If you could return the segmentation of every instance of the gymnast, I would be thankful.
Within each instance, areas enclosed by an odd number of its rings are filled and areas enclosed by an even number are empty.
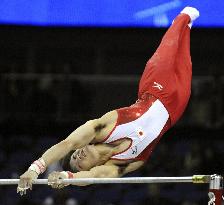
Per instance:
[[[61,172],[55,171],[50,174],[48,178],[48,183],[54,188],[62,188],[67,185],[61,183],[61,179],[68,178],[89,178],[120,177],[128,173],[136,170],[143,166],[164,133],[176,123],[182,115],[188,103],[191,91],[192,68],[190,52],[190,29],[194,20],[200,16],[198,10],[192,7],[185,7],[175,19],[170,27],[165,34],[157,50],[147,63],[139,84],[138,99],[133,105],[115,110],[107,113],[100,118],[88,121],[74,131],[65,139],[47,150],[38,160],[34,161],[25,173],[21,175],[18,185],[17,190],[21,195],[26,194],[27,189],[32,189],[32,182],[38,178],[39,174],[43,173],[49,165],[58,161],[67,159],[70,169]]]

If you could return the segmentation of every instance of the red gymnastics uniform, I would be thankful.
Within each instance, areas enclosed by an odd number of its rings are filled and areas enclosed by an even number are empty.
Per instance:
[[[175,20],[164,36],[162,40],[160,45],[154,54],[147,63],[145,70],[140,81],[138,96],[140,100],[144,93],[149,93],[159,99],[164,105],[168,111],[170,116],[172,126],[176,123],[183,113],[188,103],[191,92],[192,66],[190,52],[190,29],[188,25],[190,21],[190,17],[186,14],[180,14]]]
[[[190,53],[190,29],[188,25],[190,18],[187,14],[179,14],[164,36],[157,50],[147,63],[139,84],[138,101],[130,107],[122,108],[117,110],[118,114],[118,119],[116,125],[109,135],[104,141],[104,143],[109,143],[126,138],[131,139],[131,145],[126,150],[111,157],[111,159],[124,160],[128,160],[132,159],[139,160],[147,160],[156,144],[157,144],[164,133],[172,126],[176,123],[183,113],[187,105],[190,96],[191,90],[192,67]]]

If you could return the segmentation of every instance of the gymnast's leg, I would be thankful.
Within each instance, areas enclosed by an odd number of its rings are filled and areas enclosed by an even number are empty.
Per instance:
[[[172,115],[173,118],[172,123],[175,123],[182,115],[188,103],[190,97],[191,91],[192,71],[192,67],[190,51],[190,28],[187,26],[184,31],[183,31],[178,50],[176,57],[175,66],[175,73],[176,83],[175,81],[176,89],[176,95],[175,99],[176,103],[171,104],[170,107],[171,110],[175,110]]]
[[[173,23],[167,31],[164,36],[159,46],[154,54],[147,63],[140,82],[139,87],[139,98],[144,93],[158,87],[155,83],[159,84],[163,88],[169,87],[168,85],[175,80],[174,76],[176,69],[176,58],[177,60],[180,45],[182,42],[182,36],[186,29],[190,30],[189,28],[191,25],[191,21],[195,19],[194,14],[197,10],[193,8],[190,8],[194,10],[189,12],[189,11],[185,12],[186,8],[185,8],[180,15],[177,16]],[[190,15],[187,13],[192,13]]]

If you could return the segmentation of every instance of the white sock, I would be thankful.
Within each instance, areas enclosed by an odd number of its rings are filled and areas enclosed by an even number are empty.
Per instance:
[[[199,11],[195,8],[191,7],[186,7],[179,13],[183,13],[189,15],[189,16],[191,20],[191,21],[188,25],[191,29],[192,25],[193,21],[197,19],[200,15]]]

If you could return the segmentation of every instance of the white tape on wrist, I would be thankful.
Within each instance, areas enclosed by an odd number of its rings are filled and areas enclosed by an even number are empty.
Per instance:
[[[69,178],[69,174],[65,171],[64,171],[60,172],[60,173],[65,175],[67,179]]]
[[[65,175],[67,179],[71,179],[75,177],[74,176],[72,172],[68,171],[61,171],[63,172],[59,172]]]
[[[46,164],[44,160],[43,159],[39,159],[35,161],[34,161],[29,168],[30,170],[35,171],[38,175],[42,173],[46,170]]]
[[[39,167],[35,164],[31,164],[29,168],[29,170],[31,170],[35,172],[39,175],[41,173]]]

